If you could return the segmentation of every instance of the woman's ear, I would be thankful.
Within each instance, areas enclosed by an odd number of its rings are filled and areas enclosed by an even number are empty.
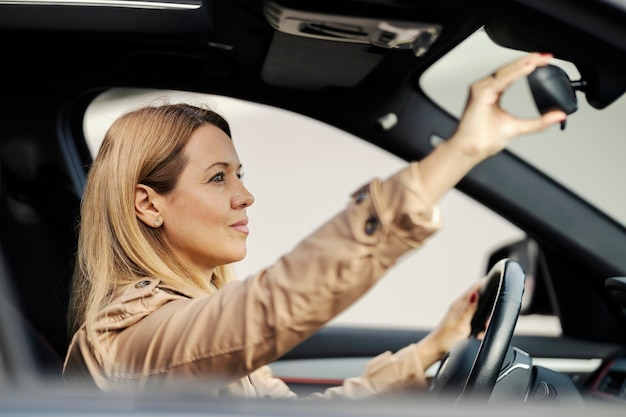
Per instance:
[[[138,218],[145,224],[150,227],[157,228],[161,226],[163,222],[162,216],[155,204],[158,194],[150,187],[143,184],[137,184],[135,191],[135,211]]]

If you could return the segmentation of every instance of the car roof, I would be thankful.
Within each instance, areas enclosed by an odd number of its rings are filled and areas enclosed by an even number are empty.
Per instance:
[[[414,2],[393,0],[340,0],[329,2],[294,0],[216,0],[120,1],[114,2],[97,1],[11,0],[1,2],[0,28],[6,35],[7,60],[4,68],[13,77],[15,89],[30,85],[33,93],[60,92],[67,88],[103,87],[103,80],[125,84],[175,87],[172,75],[163,76],[164,71],[177,71],[188,76],[188,88],[229,91],[229,95],[247,95],[262,99],[272,84],[279,88],[271,90],[280,95],[280,87],[298,90],[317,90],[320,95],[340,96],[342,86],[361,84],[358,88],[380,94],[385,91],[380,87],[394,80],[393,75],[402,73],[403,77],[418,74],[458,42],[484,24],[495,42],[517,49],[531,51],[548,51],[593,73],[610,74],[623,82],[624,63],[611,58],[624,50],[626,30],[621,22],[626,12],[624,3],[615,1],[540,1],[524,0],[511,2],[438,0]],[[277,23],[281,15],[305,16],[305,22],[331,23],[355,17],[392,21],[432,23],[442,28],[436,41],[419,59],[404,50],[375,49],[356,44],[339,50],[345,54],[334,55],[342,42],[328,42],[329,48],[320,47],[318,42],[313,56],[308,55],[306,29],[288,42],[267,23]],[[29,79],[19,72],[20,63],[37,59],[57,61],[64,72]],[[282,73],[278,74],[272,53],[281,54],[300,47],[298,58],[279,61]],[[312,84],[307,67],[317,65],[316,81]],[[283,73],[292,73],[290,82],[279,78]],[[343,40],[336,30],[328,39]],[[597,90],[602,104],[610,99]],[[332,58],[333,65],[323,66],[325,57]],[[375,64],[363,69],[358,67],[368,62]],[[283,99],[287,104],[289,92],[285,90]]]

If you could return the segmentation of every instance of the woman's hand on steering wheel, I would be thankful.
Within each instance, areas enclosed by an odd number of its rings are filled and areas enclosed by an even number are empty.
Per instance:
[[[454,345],[458,342],[470,336],[471,330],[471,322],[478,305],[479,291],[484,285],[486,281],[486,277],[475,282],[459,297],[451,303],[445,315],[436,328],[418,343],[417,347],[421,362],[425,368],[433,364]],[[482,338],[483,332],[476,337]]]

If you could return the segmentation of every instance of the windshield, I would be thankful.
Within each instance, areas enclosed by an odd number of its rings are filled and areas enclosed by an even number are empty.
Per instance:
[[[626,141],[622,140],[626,111],[626,100],[624,96],[604,109],[599,111],[588,104],[583,93],[577,92],[579,110],[568,116],[565,131],[553,126],[549,131],[512,142],[508,150],[530,163],[601,210],[621,224],[626,226],[625,193],[621,191],[622,174],[620,170],[626,150]],[[422,88],[439,106],[460,118],[466,99],[457,93],[472,82],[491,72],[501,64],[524,54],[520,52],[500,47],[492,42],[484,30],[479,30],[430,68],[420,80]],[[535,117],[538,113],[526,82],[522,80],[508,90],[502,101],[504,108],[519,116]],[[571,80],[577,80],[581,77],[573,64],[555,59],[553,63],[565,70]],[[476,59],[476,50],[481,50],[480,59]]]

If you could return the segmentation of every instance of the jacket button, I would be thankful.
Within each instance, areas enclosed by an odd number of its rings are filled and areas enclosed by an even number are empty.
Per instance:
[[[377,230],[379,226],[379,222],[377,217],[373,215],[367,219],[367,220],[365,224],[365,233],[368,235],[373,235]]]
[[[136,283],[135,287],[139,289],[142,288],[144,288],[150,285],[151,283],[151,281],[147,280],[143,280],[137,283]]]

